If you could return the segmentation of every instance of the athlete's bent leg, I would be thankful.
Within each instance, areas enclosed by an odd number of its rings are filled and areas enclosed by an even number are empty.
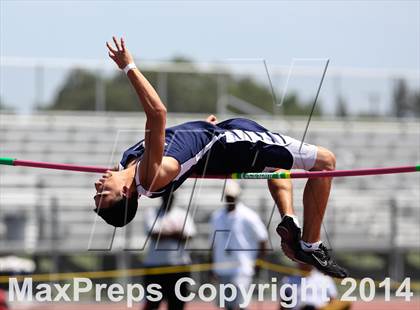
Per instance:
[[[338,265],[330,255],[328,250],[323,244],[320,239],[320,230],[327,204],[331,187],[332,178],[318,178],[308,180],[305,187],[303,200],[304,208],[304,230],[302,238],[301,235],[301,230],[293,214],[291,185],[289,182],[273,181],[269,182],[270,191],[283,217],[281,222],[276,229],[281,238],[281,246],[286,256],[296,261],[314,266],[319,270],[327,275],[340,278],[344,278],[348,276],[347,271]],[[336,160],[334,154],[330,151],[324,148],[307,145],[305,150],[296,152],[295,162],[293,168],[316,171],[329,170],[335,170]],[[292,214],[293,217],[286,216]]]
[[[301,247],[295,251],[295,260],[312,265],[322,272],[333,277],[344,278],[348,276],[348,272],[344,268],[340,267],[330,255],[329,251],[320,240],[320,236],[321,226],[330,193],[332,178],[318,178],[308,180],[305,187],[303,200],[304,206],[304,226]],[[335,156],[331,151],[318,146],[316,160],[314,165],[311,171],[335,170],[336,160]]]
[[[306,184],[303,197],[304,213],[304,220],[302,240],[308,243],[314,243],[320,241],[320,237],[321,227],[328,201],[331,188],[332,178],[317,178],[315,179],[309,179]],[[311,171],[335,170],[336,162],[335,155],[330,151],[322,147],[318,147],[315,164]]]
[[[301,231],[297,218],[294,214],[293,203],[293,192],[291,180],[285,179],[273,179],[268,181],[268,187],[282,217],[281,223],[277,226],[276,231],[281,237],[281,248],[286,256],[293,260],[295,259],[295,251],[300,247]],[[280,170],[276,172],[282,171]]]
[[[289,179],[269,179],[268,182],[268,187],[270,191],[272,197],[275,202],[282,217],[285,215],[294,215],[293,203],[292,198],[293,200],[293,196],[292,181]],[[283,171],[280,170],[276,172]]]

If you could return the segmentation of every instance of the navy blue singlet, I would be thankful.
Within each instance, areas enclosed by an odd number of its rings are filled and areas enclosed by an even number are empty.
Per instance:
[[[181,164],[181,170],[177,177],[166,186],[155,192],[148,191],[139,184],[139,178],[135,177],[138,193],[152,198],[161,196],[171,190],[176,190],[192,173],[209,175],[220,174],[228,174],[236,172],[253,172],[272,171],[278,169],[291,169],[293,164],[293,155],[287,148],[287,137],[270,131],[253,121],[241,118],[233,118],[214,125],[204,121],[192,121],[165,129],[165,141],[164,156],[174,157]],[[120,163],[122,169],[126,168],[128,163],[133,160],[140,162],[144,152],[144,139],[125,151]]]

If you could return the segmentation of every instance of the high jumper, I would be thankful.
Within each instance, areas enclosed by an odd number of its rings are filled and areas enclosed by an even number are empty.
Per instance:
[[[134,218],[138,205],[138,198],[142,195],[152,198],[159,197],[175,190],[189,177],[194,174],[222,175],[240,172],[256,172],[279,171],[291,169],[302,169],[308,171],[335,171],[336,158],[330,150],[322,147],[304,143],[282,134],[271,132],[254,121],[242,118],[236,118],[219,122],[215,116],[211,115],[205,120],[199,120],[185,123],[165,129],[167,111],[156,91],[136,66],[123,38],[119,39],[113,37],[114,44],[106,42],[109,56],[127,75],[137,94],[146,115],[145,137],[123,153],[118,171],[109,170],[95,182],[96,193],[94,197],[96,206],[95,212],[109,224],[118,227],[124,226]],[[307,179],[303,197],[304,213],[303,232],[294,211],[292,197],[292,183],[290,179],[268,179],[268,187],[282,217],[281,222],[276,230],[281,237],[281,245],[284,252],[290,259],[312,265],[326,274],[340,278],[347,277],[347,272],[335,262],[322,242],[320,236],[321,226],[330,193],[332,178]]]

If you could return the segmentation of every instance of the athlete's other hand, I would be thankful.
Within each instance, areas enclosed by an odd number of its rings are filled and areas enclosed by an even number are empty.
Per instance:
[[[106,45],[109,51],[108,52],[109,57],[117,64],[120,69],[124,69],[127,65],[134,62],[133,58],[131,54],[126,47],[124,39],[122,37],[119,41],[114,35],[113,39],[115,46],[116,47],[112,46],[109,42],[106,42]]]
[[[216,125],[217,121],[218,121],[216,116],[214,115],[209,115],[206,120],[207,122],[212,124],[215,125]]]

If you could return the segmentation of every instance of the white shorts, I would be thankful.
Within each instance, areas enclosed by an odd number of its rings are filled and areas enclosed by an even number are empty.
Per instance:
[[[313,168],[315,164],[317,156],[317,152],[318,148],[317,146],[305,143],[301,143],[299,140],[292,138],[288,136],[282,135],[284,142],[279,148],[278,157],[274,152],[274,156],[272,156],[272,159],[277,159],[277,158],[281,161],[282,158],[284,158],[282,149],[286,149],[291,156],[293,161],[290,168],[286,169],[298,169],[309,170]],[[280,168],[271,166],[266,166],[263,172],[272,172],[277,170]]]
[[[287,144],[285,147],[290,151],[294,159],[292,169],[299,169],[308,170],[312,169],[315,165],[317,154],[318,147],[314,145],[306,143],[302,143],[302,142],[296,139],[287,136],[283,136],[286,140]]]

